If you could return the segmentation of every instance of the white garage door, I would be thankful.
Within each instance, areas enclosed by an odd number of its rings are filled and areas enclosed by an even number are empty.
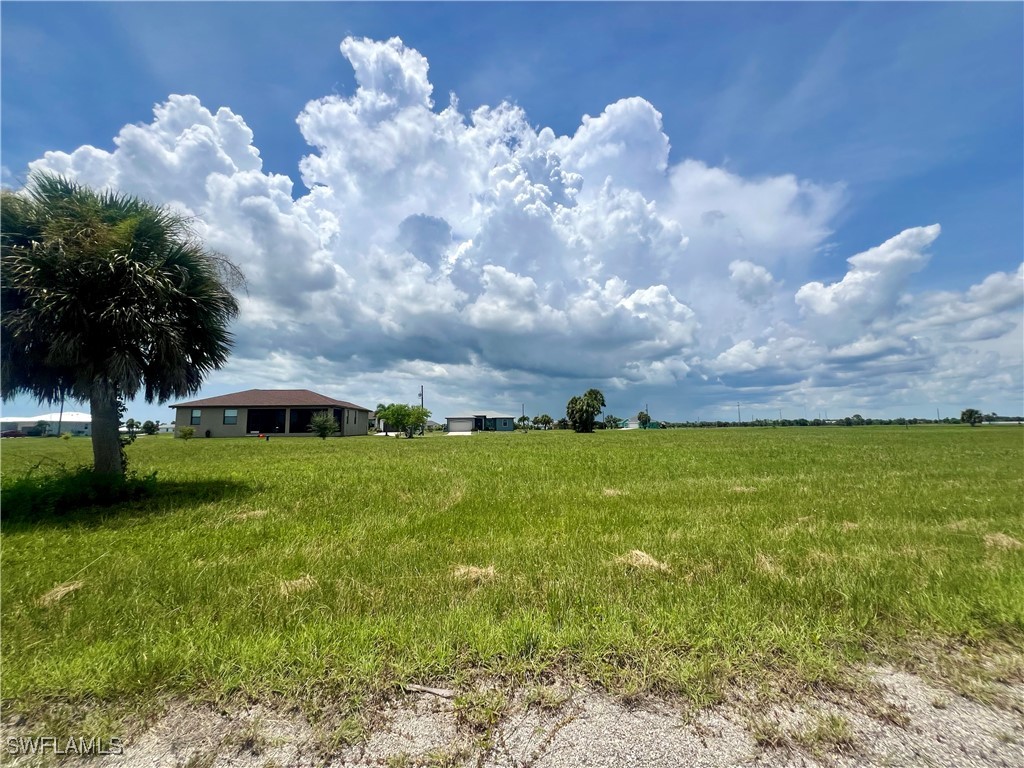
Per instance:
[[[446,421],[448,422],[448,432],[471,432],[473,429],[474,420],[471,418],[450,418]]]

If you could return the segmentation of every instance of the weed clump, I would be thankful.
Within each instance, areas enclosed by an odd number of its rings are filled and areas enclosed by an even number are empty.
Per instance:
[[[476,566],[462,565],[458,565],[453,571],[454,578],[470,583],[477,586],[491,581],[496,577],[496,572],[494,566],[490,565],[485,568]]]
[[[671,573],[671,568],[667,563],[659,561],[644,551],[634,549],[627,554],[616,558],[615,562],[620,565],[624,565],[634,570],[667,573]]]

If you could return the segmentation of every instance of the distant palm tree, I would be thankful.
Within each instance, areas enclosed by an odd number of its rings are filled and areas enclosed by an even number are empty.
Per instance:
[[[981,411],[971,408],[969,408],[962,411],[960,418],[960,422],[967,423],[973,427],[981,423],[983,419],[983,415]]]
[[[5,400],[20,394],[34,395],[39,401],[55,402],[65,396],[91,403],[94,471],[121,474],[124,470],[118,431],[120,405],[143,390],[147,403],[196,394],[205,375],[226,363],[233,337],[226,328],[239,309],[230,289],[244,284],[241,272],[228,260],[204,248],[184,216],[122,193],[94,191],[73,181],[46,173],[35,173],[21,192],[3,191],[0,208],[0,297],[4,342],[0,356],[0,393]]]
[[[570,399],[567,405],[566,416],[575,431],[585,433],[592,433],[597,415],[599,415],[606,404],[603,394],[599,390],[592,388],[580,396],[575,396]]]

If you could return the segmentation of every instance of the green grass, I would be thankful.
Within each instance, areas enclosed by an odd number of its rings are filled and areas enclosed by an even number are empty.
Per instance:
[[[354,700],[410,682],[458,685],[477,678],[543,681],[546,672],[584,676],[619,693],[672,692],[707,702],[730,681],[785,675],[805,681],[828,679],[849,662],[921,641],[1024,648],[1024,551],[1011,545],[1024,539],[1024,431],[1013,428],[869,428],[678,430],[651,432],[488,434],[470,438],[222,440],[143,438],[127,450],[137,472],[157,471],[161,489],[154,498],[30,523],[5,521],[2,534],[2,697],[22,709],[44,702],[115,701],[166,694],[281,696],[310,703],[341,695]],[[5,484],[30,467],[89,461],[88,440],[10,440],[2,443]],[[615,560],[638,549],[667,565],[668,571],[632,568]],[[494,578],[462,579],[452,573],[461,566],[494,567]],[[58,585],[81,584],[57,599],[43,597]]]

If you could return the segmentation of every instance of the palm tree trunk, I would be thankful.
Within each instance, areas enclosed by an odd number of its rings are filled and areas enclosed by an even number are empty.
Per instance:
[[[93,453],[94,457],[94,472],[123,475],[124,469],[122,465],[120,445],[118,403],[116,389],[105,383],[97,383],[92,389],[90,396]]]

